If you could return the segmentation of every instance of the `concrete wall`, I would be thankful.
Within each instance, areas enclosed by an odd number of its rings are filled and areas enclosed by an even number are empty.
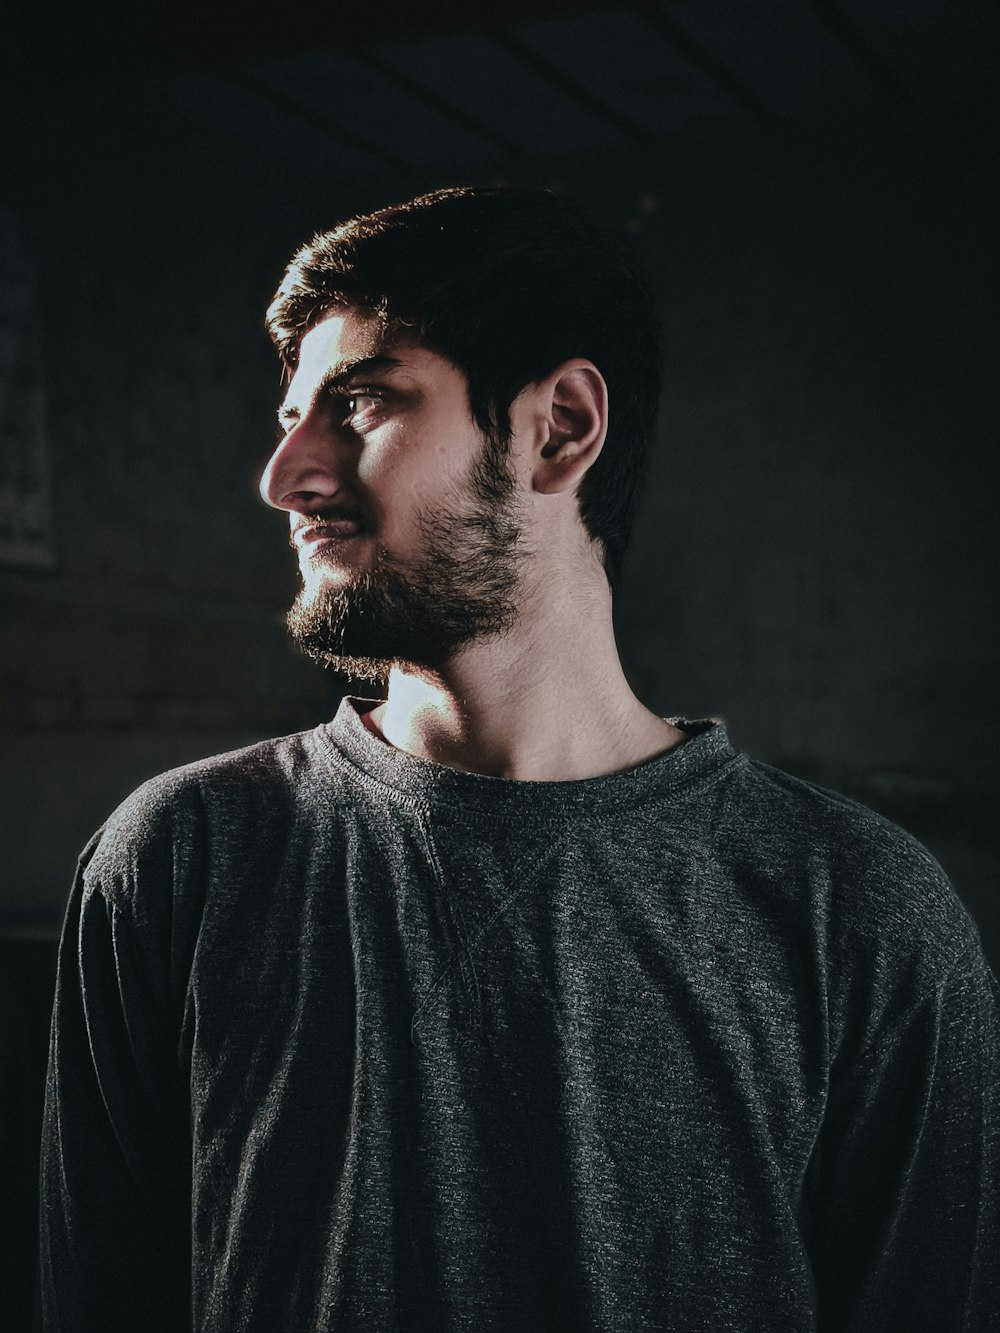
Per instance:
[[[516,179],[565,188],[601,218],[634,231],[664,300],[668,387],[628,579],[616,609],[624,659],[639,694],[664,713],[723,714],[738,742],[758,757],[863,797],[911,828],[940,856],[980,922],[989,952],[1000,959],[997,863],[995,524],[995,216],[986,154],[965,139],[901,133],[880,146],[803,139],[782,147],[718,142],[631,160],[544,163]],[[59,561],[52,572],[0,571],[4,770],[0,913],[7,925],[57,925],[76,854],[91,831],[136,783],[165,767],[329,717],[343,684],[296,657],[281,622],[297,583],[282,521],[255,498],[256,477],[270,449],[278,373],[260,319],[285,260],[299,242],[348,213],[442,181],[402,180],[322,186],[178,115],[154,83],[128,88],[108,83],[37,101],[28,132],[5,144],[0,200],[18,213],[39,263],[42,337]]]

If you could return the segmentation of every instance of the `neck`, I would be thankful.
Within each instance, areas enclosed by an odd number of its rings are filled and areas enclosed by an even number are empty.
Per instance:
[[[386,701],[366,716],[370,729],[398,749],[457,769],[518,780],[551,781],[596,776],[631,768],[671,749],[684,739],[684,734],[640,704],[624,676],[613,634],[610,591],[602,575],[601,580],[574,597],[562,589],[533,599],[508,635],[467,645],[439,671],[432,673],[393,667]]]

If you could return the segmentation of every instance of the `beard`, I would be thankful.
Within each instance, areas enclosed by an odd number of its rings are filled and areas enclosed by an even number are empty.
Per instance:
[[[416,516],[421,542],[420,556],[405,565],[379,544],[372,567],[348,584],[318,581],[300,591],[286,619],[294,643],[309,657],[351,678],[384,684],[394,664],[415,671],[437,671],[465,644],[507,633],[516,622],[520,571],[524,559],[515,482],[508,469],[505,444],[491,435],[462,485],[456,506],[424,509]]]

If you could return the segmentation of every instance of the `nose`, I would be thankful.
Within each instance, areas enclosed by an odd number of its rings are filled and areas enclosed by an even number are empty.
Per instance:
[[[299,512],[311,512],[325,506],[342,488],[339,476],[342,464],[337,440],[309,416],[297,423],[281,441],[269,461],[262,475],[259,488],[262,499],[273,508]]]

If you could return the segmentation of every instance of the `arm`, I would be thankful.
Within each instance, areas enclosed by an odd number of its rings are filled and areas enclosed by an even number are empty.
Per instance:
[[[190,1157],[182,1083],[161,989],[124,903],[116,904],[99,883],[88,881],[85,864],[97,840],[83,856],[70,898],[61,942],[51,1034],[41,1154],[41,1271],[45,1328],[50,1333],[109,1333],[113,1330],[181,1333],[190,1326]]]
[[[1000,1328],[1000,992],[979,948],[962,956],[938,987],[847,1071],[832,1080],[828,1111],[814,1164],[816,1189],[812,1211],[813,1254],[819,1329],[843,1333],[873,1333],[899,1329],[911,1333],[983,1333]]]

